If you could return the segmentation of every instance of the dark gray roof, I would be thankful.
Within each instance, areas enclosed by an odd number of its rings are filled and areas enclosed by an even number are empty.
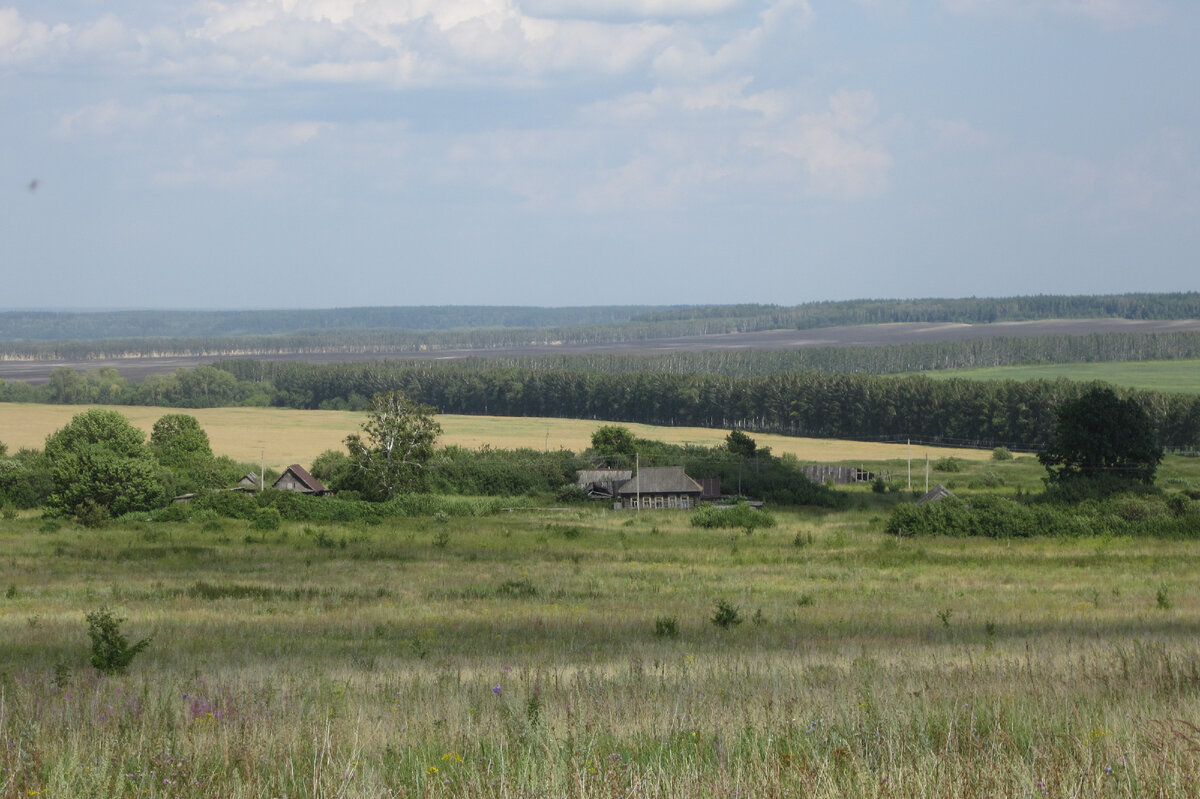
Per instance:
[[[636,476],[624,483],[618,490],[619,495],[683,493],[701,493],[702,489],[699,483],[686,475],[683,467],[642,467]]]
[[[938,501],[955,496],[941,484],[937,484],[918,500],[916,504],[920,505]]]
[[[593,469],[591,470],[577,470],[577,485],[585,488],[595,483],[619,483],[631,479],[633,470],[601,469]]]

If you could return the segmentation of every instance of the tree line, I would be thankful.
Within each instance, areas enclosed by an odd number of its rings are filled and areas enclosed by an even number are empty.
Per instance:
[[[360,408],[366,397],[395,388],[446,413],[563,417],[748,430],[799,436],[884,440],[916,439],[932,443],[1037,450],[1050,438],[1056,406],[1077,396],[1089,386],[1067,380],[994,381],[934,380],[924,376],[895,377],[817,372],[789,372],[740,379],[722,375],[645,372],[607,373],[577,370],[480,369],[444,364],[407,365],[390,362],[321,365],[241,361],[222,364],[241,380],[269,384],[273,404],[302,408]],[[1200,444],[1200,398],[1156,392],[1123,391],[1147,411],[1158,432],[1158,444],[1173,449],[1191,449]]]
[[[982,381],[800,371],[745,377],[691,372],[625,371],[608,373],[582,369],[502,368],[486,364],[379,361],[314,365],[290,362],[230,361],[130,383],[110,368],[82,374],[67,368],[56,370],[46,385],[0,381],[0,400],[76,404],[123,404],[189,408],[228,406],[269,406],[308,409],[364,410],[373,394],[399,389],[415,400],[447,413],[561,417],[747,430],[801,436],[879,440],[919,440],[930,443],[1037,450],[1049,439],[1055,406],[1080,394],[1088,385],[1066,380]],[[1141,391],[1124,391],[1151,415],[1161,447],[1190,450],[1200,445],[1200,397]]]
[[[657,307],[594,306],[575,308],[464,307],[381,308],[268,311],[123,311],[86,313],[9,311],[0,313],[0,358],[72,359],[160,354],[206,357],[237,354],[266,355],[337,352],[363,354],[466,348],[528,347],[556,343],[616,343],[679,336],[903,322],[952,322],[973,324],[1055,318],[1110,318],[1156,320],[1200,318],[1200,292],[1183,293],[898,300],[860,300],[810,303],[796,306],[754,305]]]

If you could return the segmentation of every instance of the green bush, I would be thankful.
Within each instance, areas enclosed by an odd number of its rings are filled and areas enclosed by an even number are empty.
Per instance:
[[[993,449],[992,454],[992,460],[997,461],[1010,461],[1014,459],[1013,453],[1005,447],[1001,446]]]
[[[253,518],[259,507],[253,494],[240,491],[210,491],[197,494],[191,501],[193,514],[205,510],[211,510],[221,517],[248,520]]]
[[[125,672],[134,657],[149,646],[151,638],[144,638],[131,646],[120,630],[120,624],[125,620],[114,616],[107,607],[103,607],[86,615],[88,634],[91,644],[90,664],[104,674],[119,674]]]
[[[775,527],[776,519],[768,512],[756,509],[744,502],[733,506],[702,506],[692,514],[690,522],[692,526],[706,528],[742,528],[750,531],[754,529]]]
[[[932,467],[934,471],[949,473],[958,473],[963,471],[963,464],[961,459],[952,456],[948,456],[939,459],[933,463]]]
[[[723,629],[727,629],[741,624],[743,620],[740,615],[739,609],[727,600],[720,599],[715,602],[715,611],[713,616],[710,620],[714,625]]]
[[[251,529],[262,531],[271,531],[276,530],[281,526],[282,517],[278,509],[271,507],[266,507],[259,510],[254,517],[250,525]]]
[[[1088,499],[1075,503],[1065,503],[1047,500],[1045,496],[1028,504],[1004,497],[981,495],[968,498],[950,498],[926,505],[904,504],[895,506],[885,526],[886,532],[895,535],[910,536],[925,535],[1007,537],[1044,536],[1049,537],[1112,536],[1200,538],[1200,516],[1190,514],[1176,515],[1168,502],[1158,497],[1132,493],[1112,496],[1102,500]]]

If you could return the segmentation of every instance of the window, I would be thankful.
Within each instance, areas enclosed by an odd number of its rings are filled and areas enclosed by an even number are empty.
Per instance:
[[[686,496],[680,496],[680,507],[687,510],[690,506],[690,497]]]
[[[654,507],[661,509],[663,506],[663,496],[654,496]]]
[[[668,508],[677,508],[677,496],[672,495],[667,498],[668,502]]]

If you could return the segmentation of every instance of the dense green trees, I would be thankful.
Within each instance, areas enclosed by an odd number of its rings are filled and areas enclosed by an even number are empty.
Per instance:
[[[160,469],[145,442],[143,433],[117,412],[104,409],[91,409],[75,416],[70,423],[47,438],[44,453],[52,464],[54,489],[46,501],[47,509],[61,513],[71,513],[94,521],[136,510],[148,510],[161,506],[167,497]]]
[[[1059,484],[1080,479],[1153,484],[1155,472],[1163,457],[1163,450],[1156,445],[1153,425],[1148,414],[1132,399],[1121,399],[1111,388],[1098,386],[1090,389],[1081,396],[1063,403],[1056,411],[1054,432],[1047,446],[1037,457],[1049,473],[1049,482]]]
[[[209,461],[214,458],[208,436],[195,417],[184,414],[167,414],[157,420],[153,426],[150,438],[150,447],[158,462],[169,468],[186,468]]]

